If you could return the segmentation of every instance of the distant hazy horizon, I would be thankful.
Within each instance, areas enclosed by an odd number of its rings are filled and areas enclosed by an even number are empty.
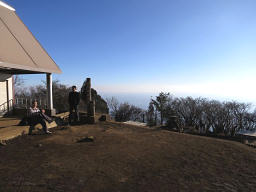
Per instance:
[[[237,90],[239,91],[245,89],[246,87],[242,88],[242,82],[239,84],[229,85],[229,88],[217,83],[213,84],[207,84],[203,86],[197,85],[192,85],[187,84],[181,85],[152,85],[147,84],[147,85],[140,84],[128,85],[123,84],[123,85],[118,84],[114,85],[99,85],[95,84],[95,80],[92,78],[92,86],[104,99],[114,97],[121,103],[126,102],[135,105],[144,109],[147,109],[149,103],[151,98],[155,99],[156,96],[161,92],[169,93],[175,97],[191,97],[196,98],[200,97],[209,99],[210,100],[212,99],[220,101],[234,101],[246,103],[251,103],[254,108],[256,105],[254,94],[250,95],[244,94],[247,92],[235,92],[231,90]],[[45,75],[36,75],[42,79],[38,82],[31,81],[35,75],[23,75],[21,76],[24,77],[24,86],[28,87],[36,85],[43,84],[44,79]],[[66,84],[67,86],[77,85],[79,92],[83,82],[87,78],[83,78],[80,82],[75,82],[72,84]],[[222,92],[222,94],[214,94],[217,92]],[[234,88],[240,86],[239,90]],[[59,82],[65,84],[61,81]],[[251,91],[254,92],[254,90]]]
[[[115,97],[120,103],[127,102],[141,108],[146,110],[148,107],[150,100],[155,98],[159,93],[134,93],[106,93],[98,91],[98,92],[104,99],[108,98]],[[252,110],[254,110],[256,106],[256,102],[249,100],[234,99],[230,99],[229,97],[208,96],[192,95],[185,95],[177,94],[170,92],[169,92],[172,95],[172,96],[180,98],[181,97],[186,97],[199,98],[197,97],[205,98],[211,100],[216,100],[221,102],[230,101],[234,101],[244,103],[248,103],[252,105]],[[165,93],[169,93],[168,92],[165,92]]]

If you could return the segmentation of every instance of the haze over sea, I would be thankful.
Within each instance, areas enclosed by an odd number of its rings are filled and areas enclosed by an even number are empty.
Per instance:
[[[15,8],[17,13],[35,36],[63,71],[61,75],[54,75],[54,79],[58,79],[63,84],[81,86],[86,77],[91,77],[93,87],[104,97],[115,96],[121,101],[126,101],[144,108],[148,105],[151,96],[157,95],[160,91],[168,92],[178,97],[183,96],[204,97],[221,100],[234,100],[242,102],[250,102],[256,105],[256,91],[255,87],[256,77],[256,14],[255,10],[256,0],[182,0],[178,1],[164,0],[131,0],[127,1],[113,0],[103,0],[91,1],[87,0],[67,1],[38,0],[34,1],[6,0],[6,2]],[[39,84],[45,79],[45,75],[25,75],[25,82],[27,86]]]

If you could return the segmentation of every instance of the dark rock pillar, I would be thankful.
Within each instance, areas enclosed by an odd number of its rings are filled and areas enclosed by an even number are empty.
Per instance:
[[[87,78],[86,81],[86,101],[87,111],[87,115],[88,123],[95,123],[95,102],[96,101],[92,100],[91,89],[91,78]]]

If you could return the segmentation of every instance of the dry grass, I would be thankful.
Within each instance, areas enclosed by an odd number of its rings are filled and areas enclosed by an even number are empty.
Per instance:
[[[153,191],[157,192],[166,191],[196,191],[254,191],[256,186],[256,155],[255,150],[239,143],[217,139],[176,133],[163,130],[155,130],[117,123],[103,122],[93,125],[75,126],[61,130],[57,128],[52,135],[21,136],[9,142],[7,146],[0,146],[0,191],[36,191],[40,192],[53,191],[95,192],[104,191],[114,192],[119,191],[123,192],[130,191]],[[94,136],[94,142],[85,142],[77,143],[77,140],[87,136]]]

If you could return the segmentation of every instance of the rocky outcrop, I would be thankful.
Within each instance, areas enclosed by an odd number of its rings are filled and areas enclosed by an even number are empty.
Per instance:
[[[88,105],[88,100],[89,98],[94,102],[95,106],[95,112],[98,113],[104,113],[108,114],[109,112],[108,105],[107,107],[107,102],[99,95],[95,89],[91,88],[91,85],[89,84],[90,87],[88,89],[88,77],[87,79],[83,84],[82,88],[81,89],[81,98],[85,106],[84,107],[87,111]],[[91,94],[89,96],[88,90],[91,90]]]

